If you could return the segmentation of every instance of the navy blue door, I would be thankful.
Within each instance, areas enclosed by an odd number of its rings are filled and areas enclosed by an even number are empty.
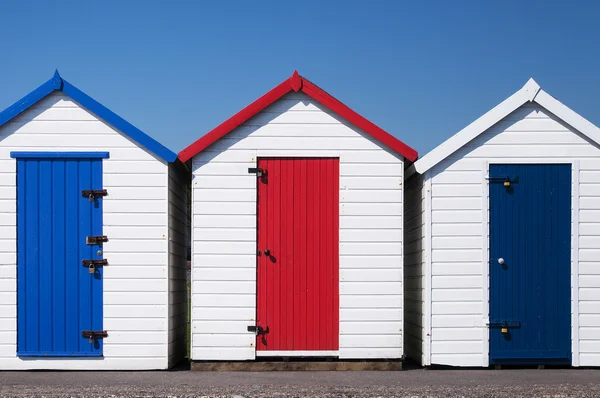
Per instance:
[[[490,232],[490,363],[495,364],[571,364],[570,262],[571,258],[571,165],[489,165]]]
[[[86,244],[86,236],[102,234],[102,198],[92,200],[82,195],[82,190],[102,190],[102,158],[73,158],[73,154],[65,154],[64,159],[55,153],[46,154],[16,153],[17,163],[17,296],[18,338],[17,355],[22,356],[102,356],[102,339],[91,340],[82,336],[82,331],[102,331],[102,267],[97,267],[92,274],[88,268],[82,265],[82,260],[102,259],[101,246]]]

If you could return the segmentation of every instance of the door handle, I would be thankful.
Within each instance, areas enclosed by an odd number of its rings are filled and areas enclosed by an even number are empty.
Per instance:
[[[498,264],[503,265],[505,262],[503,258],[498,258]]]
[[[269,249],[265,249],[264,251],[264,255],[266,256],[270,256],[271,254],[270,250]]]

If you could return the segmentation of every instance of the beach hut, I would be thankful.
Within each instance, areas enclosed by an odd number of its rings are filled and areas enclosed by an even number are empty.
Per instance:
[[[540,88],[536,81],[530,80],[520,90],[420,159],[407,172],[405,235],[406,254],[405,258],[406,354],[424,365],[481,366],[498,365],[546,365],[599,366],[600,359],[600,130]]]
[[[254,360],[260,357],[295,357],[357,359],[400,359],[403,354],[403,289],[403,196],[404,167],[417,158],[415,151],[355,112],[305,78],[296,73],[179,153],[179,158],[192,167],[192,360]]]
[[[185,356],[186,292],[186,228],[188,175],[175,154],[60,77],[58,71],[52,78],[0,114],[0,328],[0,370],[37,369],[82,370],[167,369]]]

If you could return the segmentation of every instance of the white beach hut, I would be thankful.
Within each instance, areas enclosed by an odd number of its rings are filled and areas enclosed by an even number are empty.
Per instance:
[[[420,159],[407,172],[405,239],[406,354],[425,365],[480,366],[510,364],[557,364],[579,366],[599,366],[600,359],[600,130],[544,91],[531,79],[523,88]]]
[[[61,78],[57,72],[52,78],[0,114],[0,341],[0,370],[49,369],[72,370],[167,369],[185,356],[186,295],[185,278],[186,267],[187,171],[172,152]]]
[[[179,158],[193,169],[192,274],[192,360],[254,360],[258,357],[297,357],[353,359],[399,359],[403,357],[402,236],[404,166],[417,159],[416,152],[343,104],[296,72],[289,78],[181,152]]]

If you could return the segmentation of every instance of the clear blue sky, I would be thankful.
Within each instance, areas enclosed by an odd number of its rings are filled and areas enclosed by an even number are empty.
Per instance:
[[[179,151],[297,70],[302,74],[375,123],[418,150],[421,156],[521,87],[532,76],[545,90],[594,123],[600,126],[600,2],[594,1],[384,1],[369,0],[359,1],[220,1],[54,1],[4,1],[0,3],[0,108],[5,108],[49,78],[57,67],[64,78],[174,151]]]

